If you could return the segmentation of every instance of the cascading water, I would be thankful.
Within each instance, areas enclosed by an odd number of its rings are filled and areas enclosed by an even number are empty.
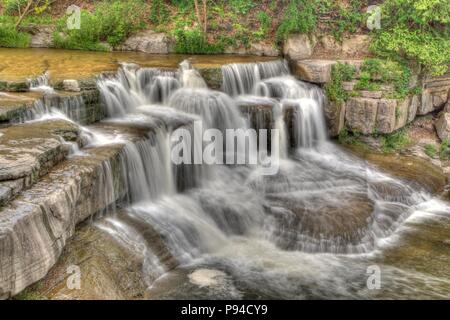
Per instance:
[[[206,89],[196,70],[184,63],[177,72],[162,75],[165,83],[157,82],[162,73],[153,69],[141,69],[134,65],[122,65],[117,78],[99,80],[108,115],[127,121],[138,115],[145,115],[144,119],[158,118],[165,124],[157,130],[153,140],[127,144],[122,155],[123,170],[126,174],[129,193],[129,205],[119,214],[98,222],[99,226],[130,248],[144,255],[147,266],[155,266],[151,271],[145,267],[146,278],[152,286],[157,286],[156,277],[174,268],[193,270],[199,268],[219,269],[234,278],[245,292],[255,292],[255,296],[284,298],[305,297],[301,287],[314,288],[306,297],[331,297],[340,296],[332,291],[347,287],[338,281],[353,281],[356,277],[343,266],[343,261],[356,270],[360,269],[357,260],[378,249],[408,217],[419,211],[425,211],[432,197],[423,190],[414,189],[401,181],[382,173],[327,141],[326,128],[322,112],[324,100],[322,91],[317,87],[298,81],[290,75],[285,61],[229,65],[222,68],[224,93]],[[171,130],[181,127],[194,134],[193,121],[203,120],[204,129],[214,128],[223,132],[227,129],[247,129],[249,124],[237,109],[240,104],[269,105],[275,128],[283,133],[279,141],[271,142],[282,151],[279,172],[273,175],[263,175],[259,166],[237,166],[196,164],[179,167],[170,162]],[[354,293],[350,287],[339,294],[349,297],[359,296],[367,293]],[[267,119],[256,117],[256,127],[264,127]],[[286,136],[290,136],[292,149],[288,151]],[[158,95],[153,95],[152,86],[158,87]],[[333,272],[338,272],[342,277],[337,280]],[[196,137],[193,143],[203,144]],[[238,292],[233,287],[228,292]]]

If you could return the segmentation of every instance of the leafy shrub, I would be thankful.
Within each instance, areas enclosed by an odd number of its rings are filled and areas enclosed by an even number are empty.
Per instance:
[[[13,15],[17,13],[18,11],[19,6],[21,7],[27,4],[27,0],[2,0],[0,3],[3,7],[5,11],[5,13],[9,15]]]
[[[359,79],[354,88],[358,90],[364,89],[373,91],[381,89],[379,83],[392,84],[395,90],[393,98],[401,99],[405,97],[410,93],[409,84],[411,76],[411,72],[408,67],[395,61],[376,59],[366,59],[362,65]]]
[[[153,24],[160,24],[164,22],[168,19],[169,15],[169,12],[164,1],[165,0],[154,0],[151,5],[150,20]]]
[[[176,53],[193,54],[212,54],[219,53],[223,52],[223,46],[219,44],[210,44],[207,40],[206,36],[201,30],[196,28],[187,30],[183,29],[179,29],[175,30],[173,35],[176,39],[175,50]]]
[[[333,65],[331,71],[331,81],[325,86],[325,90],[328,98],[331,101],[337,102],[341,102],[345,101],[348,97],[347,93],[342,86],[342,82],[346,81],[350,81],[353,77],[356,71],[354,67],[350,65],[341,63],[336,63],[338,64]]]
[[[146,4],[140,0],[121,1],[115,0],[111,2],[104,1],[99,4],[93,13],[82,11],[80,29],[67,30],[65,26],[65,22],[61,21],[59,25],[59,31],[62,31],[67,35],[63,36],[57,31],[54,36],[54,45],[59,48],[93,50],[103,50],[107,49],[99,43],[105,41],[114,46],[118,45],[126,39],[131,33],[144,27],[143,6]]]
[[[231,7],[235,9],[238,13],[243,14],[247,14],[254,6],[254,1],[252,0],[230,0],[230,3]]]
[[[30,39],[30,35],[26,33],[20,32],[16,30],[14,24],[10,23],[6,23],[0,22],[0,47],[27,47],[29,43]]]
[[[260,24],[260,26],[259,30],[255,33],[255,37],[258,39],[261,39],[265,37],[269,32],[272,24],[270,16],[266,13],[266,12],[262,11],[258,13],[257,17]]]
[[[436,75],[441,75],[447,70],[450,62],[450,7],[447,0],[386,0],[382,6],[382,29],[374,33],[373,41],[371,47],[372,51],[381,57],[389,58],[394,60],[403,59],[412,60],[417,62]]]
[[[440,146],[440,158],[442,159],[446,159],[450,158],[450,143],[448,139],[444,139],[446,140],[443,140]]]
[[[349,132],[347,128],[345,127],[339,132],[338,137],[338,141],[340,144],[347,145],[361,145],[364,143],[359,139],[361,138],[361,134],[359,132],[355,131],[353,132]]]
[[[381,138],[381,147],[384,153],[390,153],[400,149],[406,146],[410,143],[410,140],[406,130],[404,129],[400,129],[393,133],[386,135]]]
[[[282,21],[279,26],[277,30],[277,40],[280,41],[286,39],[289,34],[294,33],[311,33],[316,27],[318,18],[316,10],[317,0],[291,0],[286,10]]]

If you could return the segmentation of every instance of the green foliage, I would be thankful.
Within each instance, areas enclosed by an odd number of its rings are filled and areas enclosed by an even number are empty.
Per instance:
[[[330,29],[332,33],[336,40],[342,41],[342,37],[344,33],[348,32],[353,33],[357,31],[359,27],[363,26],[366,19],[366,14],[364,14],[362,9],[367,5],[367,1],[357,0],[351,0],[348,7],[338,3],[334,3],[329,10],[334,12],[333,17],[328,23]]]
[[[247,14],[254,6],[255,5],[253,0],[230,0],[230,6],[235,9],[234,10],[240,14]]]
[[[448,0],[386,0],[382,6],[382,29],[374,33],[373,41],[371,47],[372,51],[381,57],[389,58],[394,60],[405,59],[417,62],[436,75],[441,75],[447,70],[450,63],[450,6]]]
[[[363,89],[371,91],[375,91],[380,89],[380,84],[389,84],[393,85],[395,91],[393,97],[394,98],[402,99],[410,93],[409,84],[411,76],[411,70],[406,66],[397,62],[389,60],[373,59],[366,59],[361,67],[361,70],[358,81],[355,86],[355,89],[359,90]]]
[[[30,35],[26,33],[17,31],[13,23],[4,22],[0,22],[0,47],[27,47],[29,43],[30,39]]]
[[[260,24],[260,28],[259,29],[255,34],[255,38],[259,39],[263,39],[269,33],[272,23],[270,16],[269,16],[266,12],[262,11],[258,13],[257,17]]]
[[[409,144],[410,140],[407,132],[404,128],[399,130],[395,132],[381,137],[381,147],[384,153],[390,153],[403,148]]]
[[[339,102],[344,102],[348,97],[347,93],[342,86],[342,82],[346,81],[350,81],[353,77],[355,73],[355,68],[349,64],[338,63],[332,66],[331,75],[331,81],[325,86],[325,90],[328,98],[330,101]]]
[[[449,159],[450,157],[450,143],[448,139],[444,139],[441,144],[440,147],[440,152],[439,152],[441,160],[442,159]]]
[[[288,37],[289,34],[294,33],[310,33],[314,31],[316,27],[318,18],[316,8],[319,0],[291,0],[284,14],[282,21],[279,26],[276,33],[277,39],[280,42]]]
[[[345,127],[339,132],[338,139],[338,143],[339,143],[343,145],[361,145],[364,143],[359,139],[361,138],[361,134],[357,131],[353,132],[349,132],[347,128]]]
[[[435,145],[431,144],[427,144],[424,150],[427,155],[432,158],[435,158],[437,154],[437,149]]]
[[[164,0],[153,0],[151,4],[150,20],[153,24],[158,25],[162,23],[166,22],[169,16],[169,12],[165,3]]]
[[[220,44],[210,44],[207,40],[206,36],[201,30],[196,28],[197,29],[179,29],[175,30],[173,34],[176,39],[175,51],[176,53],[191,54],[214,54],[223,52],[223,46]]]
[[[57,31],[54,35],[54,46],[60,48],[90,50],[107,50],[100,42],[105,41],[114,46],[118,45],[126,39],[131,33],[144,27],[144,19],[143,15],[145,3],[140,0],[121,1],[115,0],[113,1],[102,1],[97,7],[93,13],[82,11],[80,29],[71,30],[67,30],[64,21],[60,21],[59,31],[63,31],[66,35],[62,36]]]
[[[2,0],[0,3],[3,7],[5,11],[5,13],[9,15],[13,15],[17,13],[18,11],[19,6],[22,7],[27,4],[27,0]]]

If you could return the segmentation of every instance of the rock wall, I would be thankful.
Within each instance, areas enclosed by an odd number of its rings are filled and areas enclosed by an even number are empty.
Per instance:
[[[356,80],[343,83],[343,89],[349,93],[350,98],[344,103],[329,102],[325,107],[325,114],[331,136],[337,136],[345,126],[350,130],[365,134],[379,133],[388,134],[403,127],[414,120],[417,115],[424,115],[441,109],[446,103],[450,93],[450,70],[447,74],[437,77],[426,75],[413,74],[411,86],[417,86],[422,89],[420,94],[408,96],[404,99],[392,99],[394,89],[392,85],[381,85],[380,89],[375,91],[355,90]],[[291,69],[294,75],[301,80],[324,86],[331,81],[331,72],[333,65],[339,62],[354,65],[358,78],[358,72],[365,58],[370,57],[369,50],[369,38],[365,35],[354,35],[343,39],[342,43],[338,43],[329,35],[317,36],[308,36],[299,34],[290,36],[284,44],[283,52],[289,60]]]

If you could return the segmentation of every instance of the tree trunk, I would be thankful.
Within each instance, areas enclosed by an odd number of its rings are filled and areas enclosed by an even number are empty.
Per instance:
[[[204,33],[206,34],[207,28],[207,0],[203,0],[203,17],[204,21],[203,28]]]
[[[21,23],[24,18],[28,13],[31,8],[31,6],[33,2],[33,0],[28,0],[27,5],[22,13],[19,17],[18,21],[16,22],[15,27],[17,29]]]

